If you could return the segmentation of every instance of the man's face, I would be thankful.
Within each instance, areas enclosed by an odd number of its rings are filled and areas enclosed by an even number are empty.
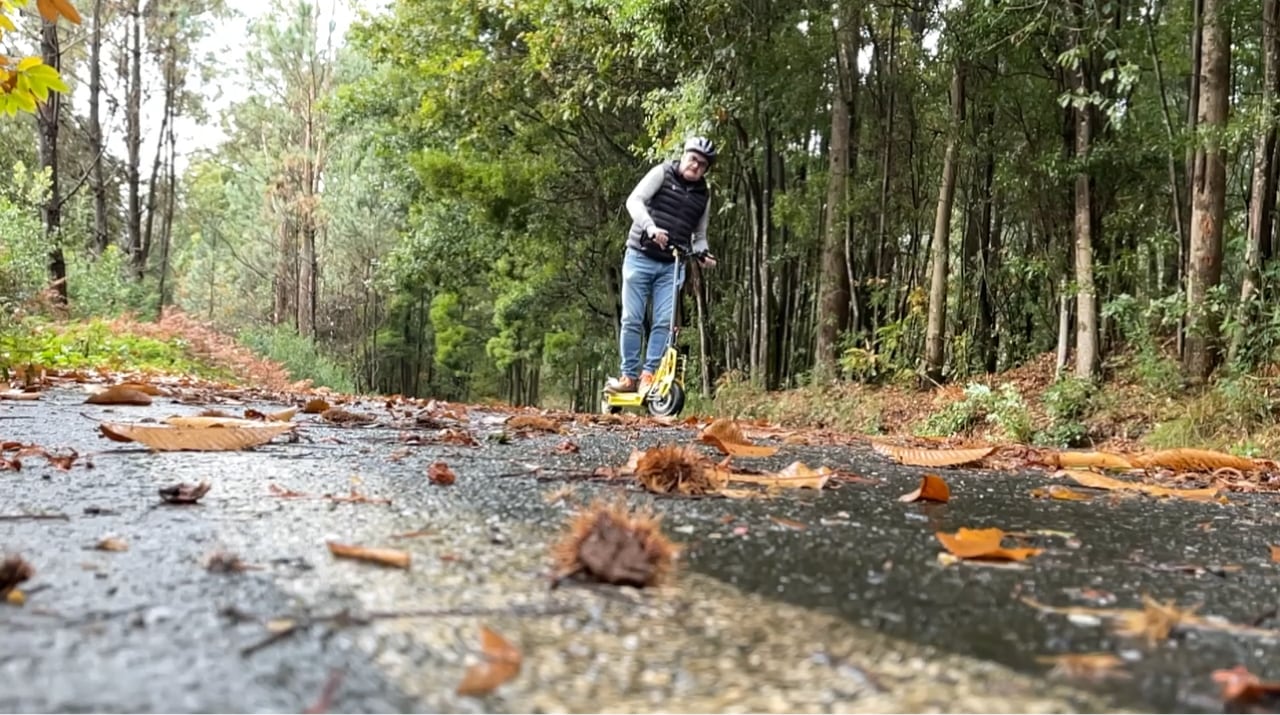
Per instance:
[[[681,174],[686,180],[695,181],[703,177],[708,169],[709,164],[705,156],[693,151],[686,151],[683,155],[679,169]]]

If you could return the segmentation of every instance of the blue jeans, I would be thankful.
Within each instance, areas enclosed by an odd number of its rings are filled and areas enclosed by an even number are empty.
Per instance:
[[[657,261],[628,246],[625,254],[623,269],[621,333],[620,337],[621,375],[637,378],[640,372],[643,325],[648,300],[653,299],[653,318],[643,368],[647,373],[656,371],[665,350],[675,307],[675,297],[684,280],[684,268],[680,261],[675,264]]]

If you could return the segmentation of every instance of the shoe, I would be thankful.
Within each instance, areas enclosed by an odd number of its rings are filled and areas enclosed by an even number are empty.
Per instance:
[[[637,391],[642,394],[647,393],[653,385],[654,377],[652,373],[646,371],[642,373],[639,382],[639,387]]]
[[[606,383],[604,391],[611,394],[635,392],[637,383],[635,378],[626,375],[616,378],[610,378]]]

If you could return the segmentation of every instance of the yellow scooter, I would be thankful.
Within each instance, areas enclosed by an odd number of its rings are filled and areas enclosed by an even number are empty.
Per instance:
[[[684,384],[687,359],[676,347],[677,328],[674,314],[664,353],[655,373],[650,388],[646,391],[611,393],[606,392],[602,401],[602,413],[618,414],[626,407],[638,408],[644,405],[653,416],[670,417],[677,416],[684,406],[686,394]],[[677,278],[681,260],[686,258],[675,248],[673,267]],[[678,279],[673,281],[673,288],[677,293],[673,298],[673,313],[677,310],[675,299],[678,295]]]

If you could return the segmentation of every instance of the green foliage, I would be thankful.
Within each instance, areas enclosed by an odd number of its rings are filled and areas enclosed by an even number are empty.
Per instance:
[[[150,371],[185,374],[228,380],[230,374],[214,369],[191,357],[188,344],[180,338],[165,340],[122,333],[108,321],[100,319],[60,325],[32,318],[0,332],[0,368],[7,379],[11,370],[16,367],[30,365],[59,370],[92,369],[101,368],[116,371]]]
[[[1088,414],[1092,406],[1091,400],[1097,389],[1097,385],[1094,381],[1082,379],[1074,376],[1066,376],[1057,380],[1044,392],[1042,399],[1049,421],[1048,426],[1035,435],[1034,440],[1036,444],[1059,447],[1076,447],[1088,432],[1083,420]]]
[[[294,380],[311,380],[314,385],[327,387],[343,393],[355,392],[353,381],[346,367],[323,353],[314,341],[297,333],[291,326],[282,325],[273,327],[248,329],[241,332],[238,337],[239,341],[259,354],[283,365]]]
[[[13,166],[8,184],[0,187],[0,285],[0,311],[22,303],[37,293],[47,284],[47,254],[39,213],[34,208],[43,202],[48,192],[48,183],[44,171],[28,170],[20,161]]]
[[[155,286],[149,282],[139,281],[131,276],[127,257],[117,246],[111,245],[96,259],[84,253],[73,254],[68,260],[68,294],[73,316],[82,318],[103,317],[114,317],[130,312],[154,314]]]
[[[917,432],[922,435],[933,435],[948,436],[968,431],[983,422],[994,425],[1003,439],[1013,442],[1026,442],[1031,435],[1032,426],[1028,408],[1013,383],[1003,383],[997,391],[982,383],[971,383],[965,389],[963,399],[949,405],[941,411],[929,417]]]
[[[1177,325],[1178,317],[1182,314],[1184,299],[1180,293],[1158,300],[1142,301],[1129,294],[1122,294],[1105,304],[1100,312],[1103,318],[1112,321],[1115,328],[1134,351],[1129,369],[1145,388],[1154,394],[1173,394],[1181,390],[1183,381],[1179,364],[1160,349],[1159,336]]]

